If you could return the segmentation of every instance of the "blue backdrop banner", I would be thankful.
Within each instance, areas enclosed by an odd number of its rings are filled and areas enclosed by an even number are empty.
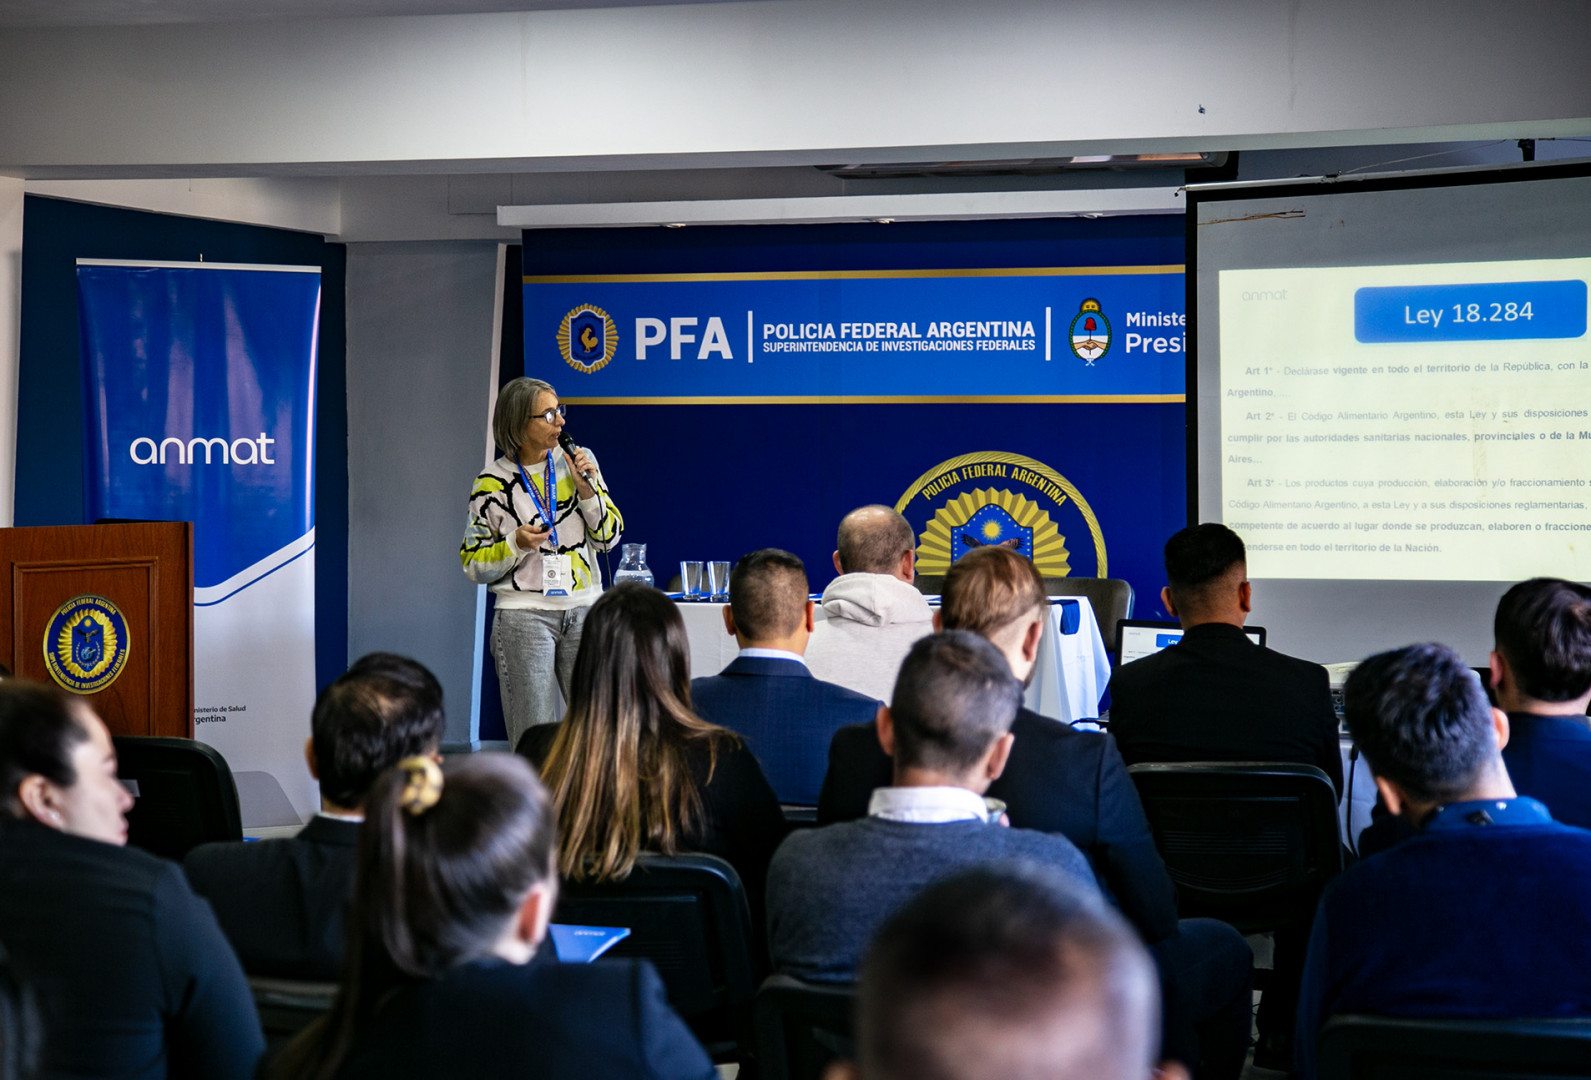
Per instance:
[[[314,566],[314,466],[315,367],[320,293],[319,268],[209,264],[150,264],[81,260],[77,269],[85,410],[85,519],[193,520],[195,552],[195,733],[225,753],[237,778],[246,827],[297,823],[319,807],[315,785],[304,770],[300,748],[314,693]]]
[[[1163,579],[1159,553],[1167,536],[1186,524],[1183,219],[1169,216],[1072,220],[526,231],[523,250],[524,373],[551,382],[569,408],[568,432],[599,455],[629,541],[643,542],[660,587],[675,575],[680,560],[729,560],[770,545],[802,557],[814,592],[830,583],[837,522],[847,511],[871,502],[897,507],[917,533],[919,573],[940,574],[967,549],[994,543],[1031,556],[1046,575],[1126,577],[1137,591],[1139,616],[1154,616]],[[483,691],[480,736],[501,737],[500,723]]]
[[[566,366],[567,395],[596,400],[745,400],[963,398],[1048,399],[1132,395],[1161,401],[1183,392],[1183,278],[1180,266],[888,270],[525,277],[527,355],[544,355],[554,343]]]

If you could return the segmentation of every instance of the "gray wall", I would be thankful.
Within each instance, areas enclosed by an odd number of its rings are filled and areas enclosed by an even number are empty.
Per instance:
[[[485,428],[493,387],[497,244],[489,242],[445,241],[354,244],[348,246],[349,604],[349,654],[352,659],[378,649],[412,656],[431,668],[443,684],[448,710],[448,743],[470,741],[477,589],[462,576],[458,556],[470,482],[481,469],[486,451]]]

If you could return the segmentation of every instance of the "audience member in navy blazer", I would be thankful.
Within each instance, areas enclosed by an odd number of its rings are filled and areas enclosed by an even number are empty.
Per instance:
[[[311,718],[312,734],[304,749],[310,770],[320,784],[321,810],[299,834],[287,839],[201,845],[189,854],[183,867],[196,892],[208,899],[243,965],[250,974],[329,982],[340,976],[344,949],[344,920],[352,889],[357,841],[364,799],[375,779],[406,756],[438,753],[445,721],[441,686],[430,671],[413,660],[387,653],[372,653],[360,659],[318,695]]]
[[[988,795],[1004,801],[1013,826],[1064,835],[1088,856],[1101,883],[1150,946],[1166,980],[1166,1056],[1193,1064],[1205,1060],[1204,1075],[1238,1075],[1247,1046],[1252,982],[1252,952],[1232,927],[1211,919],[1178,920],[1174,888],[1158,852],[1134,786],[1110,735],[1082,732],[1023,708],[1010,728],[1015,740],[1004,772],[988,787]],[[1047,609],[1043,580],[1030,561],[1004,548],[982,548],[964,555],[946,574],[936,627],[974,631],[998,647],[1018,679],[1031,680]],[[890,785],[892,762],[880,746],[874,723],[844,728],[834,738],[818,812],[820,823],[864,817],[873,788]]]
[[[1420,834],[1349,868],[1326,890],[1312,930],[1295,1031],[1298,1069],[1304,1080],[1316,1075],[1315,1045],[1319,1027],[1330,1015],[1348,1013],[1453,1018],[1563,1018],[1591,1016],[1591,833],[1557,823],[1538,800],[1517,796],[1500,755],[1509,728],[1504,713],[1489,706],[1478,680],[1455,653],[1441,645],[1417,645],[1371,657],[1356,668],[1345,685],[1346,720],[1389,810],[1418,823]]]
[[[849,689],[812,677],[802,657],[814,625],[814,609],[802,560],[780,549],[761,549],[739,559],[730,580],[730,602],[723,611],[726,631],[736,638],[742,652],[721,674],[692,680],[691,697],[699,716],[739,733],[760,762],[780,801],[787,804],[814,805],[822,783],[828,745],[837,728],[871,721],[881,703]]]
[[[1544,803],[1557,822],[1591,829],[1591,725],[1585,713],[1591,700],[1591,588],[1559,579],[1537,578],[1514,585],[1500,600],[1494,618],[1494,649],[1490,657],[1490,678],[1497,705],[1507,713],[1509,736],[1501,754],[1516,792]],[[1358,838],[1361,856],[1372,855],[1417,832],[1406,817],[1391,816],[1378,801],[1373,822]]]
[[[269,1070],[272,1077],[349,1080],[430,1080],[444,1076],[477,1077],[533,1076],[547,1080],[599,1077],[621,1080],[712,1080],[714,1066],[667,1001],[660,978],[643,962],[609,960],[593,965],[531,963],[544,942],[557,897],[557,821],[549,798],[530,764],[514,754],[482,753],[457,757],[440,766],[428,754],[407,758],[377,781],[367,800],[360,842],[345,975],[333,1008],[285,1049]]]

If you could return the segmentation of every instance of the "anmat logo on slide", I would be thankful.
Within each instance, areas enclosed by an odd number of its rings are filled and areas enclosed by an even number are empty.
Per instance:
[[[1097,300],[1089,298],[1082,301],[1078,313],[1073,319],[1068,332],[1069,345],[1074,354],[1091,366],[1108,352],[1111,341],[1111,327]]]
[[[130,638],[125,618],[113,602],[101,596],[89,594],[75,597],[60,606],[48,622],[42,639],[46,667],[52,679],[64,689],[77,694],[97,693],[113,683],[123,670],[129,652]]]
[[[573,309],[564,316],[557,331],[558,348],[563,359],[577,370],[587,374],[593,373],[608,364],[616,353],[619,344],[616,327],[606,311],[591,305],[583,305]]]

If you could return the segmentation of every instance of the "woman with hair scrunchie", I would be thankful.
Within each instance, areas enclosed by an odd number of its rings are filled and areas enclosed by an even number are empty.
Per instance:
[[[476,478],[470,495],[468,521],[459,553],[465,575],[473,582],[490,586],[495,605],[490,643],[501,690],[503,714],[511,748],[531,726],[557,722],[555,686],[567,700],[585,614],[604,588],[596,553],[609,551],[618,543],[624,521],[607,490],[594,455],[564,438],[568,452],[561,445],[565,410],[551,384],[522,376],[505,384],[497,396],[492,422],[493,439],[503,454]]]
[[[306,1029],[271,1065],[267,1075],[284,1080],[429,1080],[441,1076],[497,1077],[526,1076],[555,1080],[594,1077],[645,1080],[710,1080],[716,1074],[706,1054],[667,1002],[662,982],[648,964],[610,959],[598,964],[560,964],[543,947],[557,895],[556,822],[545,790],[526,761],[509,754],[480,753],[439,764],[425,756],[407,758],[378,781],[367,799],[349,925],[348,952],[339,992],[331,1011]]]

